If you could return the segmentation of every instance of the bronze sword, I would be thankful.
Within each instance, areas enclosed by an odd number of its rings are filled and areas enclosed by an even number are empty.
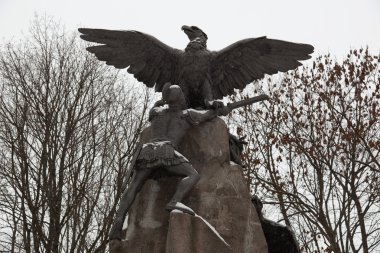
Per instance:
[[[262,95],[261,95],[245,99],[235,102],[232,103],[228,103],[227,106],[231,111],[234,109],[248,105],[258,102],[266,100],[270,99],[269,98],[269,96],[264,94]]]

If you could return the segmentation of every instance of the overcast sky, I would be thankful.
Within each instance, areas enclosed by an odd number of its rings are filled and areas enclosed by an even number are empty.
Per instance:
[[[221,49],[238,40],[250,37],[268,36],[272,38],[312,44],[317,54],[329,52],[339,58],[346,54],[350,48],[358,48],[368,45],[372,53],[378,54],[380,50],[380,0],[244,0],[224,1],[190,0],[186,1],[172,0],[151,1],[145,0],[84,0],[62,0],[58,1],[48,0],[0,0],[0,38],[4,39],[19,38],[22,32],[27,33],[29,24],[35,14],[52,16],[58,20],[70,30],[80,27],[133,30],[138,30],[151,34],[171,46],[182,49],[187,45],[187,37],[179,30],[182,25],[196,25],[206,32],[209,38],[208,45],[209,49],[216,50]]]

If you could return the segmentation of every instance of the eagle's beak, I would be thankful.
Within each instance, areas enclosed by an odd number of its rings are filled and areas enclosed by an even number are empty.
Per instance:
[[[188,26],[184,25],[181,27],[181,30],[186,31],[186,30],[190,30],[192,29]]]

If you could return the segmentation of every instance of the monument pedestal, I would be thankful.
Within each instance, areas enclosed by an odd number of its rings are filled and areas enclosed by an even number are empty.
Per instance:
[[[193,166],[199,172],[201,179],[183,202],[194,210],[199,217],[190,215],[175,211],[170,213],[165,210],[165,206],[173,195],[178,182],[177,177],[162,178],[155,180],[148,180],[141,191],[137,196],[129,212],[125,241],[110,241],[110,253],[198,253],[215,252],[222,253],[226,252],[241,253],[267,253],[267,246],[260,222],[254,207],[251,202],[249,190],[244,181],[241,167],[229,162],[229,154],[228,131],[226,125],[223,120],[217,118],[192,128],[184,138],[179,150],[183,155],[187,157]],[[148,128],[142,135],[142,141],[150,136],[150,132]]]
[[[210,224],[199,216],[193,216],[180,212],[172,211],[169,220],[169,228],[167,236],[165,253],[179,253],[177,252],[186,253],[209,253],[213,252],[224,253],[233,253],[233,252],[230,246]]]

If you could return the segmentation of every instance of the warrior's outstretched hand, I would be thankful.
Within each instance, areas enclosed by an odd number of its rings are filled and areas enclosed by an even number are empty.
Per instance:
[[[220,115],[225,116],[226,116],[231,112],[231,108],[227,106],[222,103],[222,107],[221,105],[220,107],[216,109],[218,116]]]

